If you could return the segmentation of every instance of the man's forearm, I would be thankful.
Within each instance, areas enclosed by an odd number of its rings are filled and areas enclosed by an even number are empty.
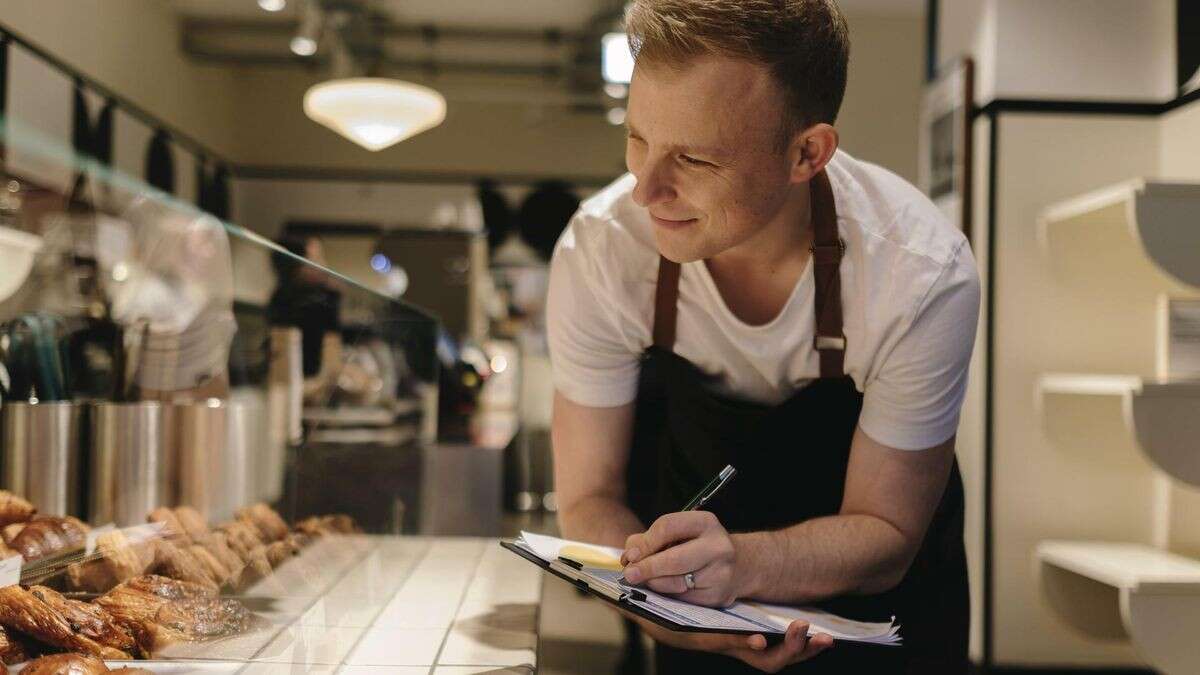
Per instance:
[[[810,520],[782,530],[733,535],[740,578],[737,584],[738,596],[779,603],[806,603],[846,594],[870,594],[884,592],[899,583],[911,561],[904,534],[884,520],[868,515],[836,515]]]
[[[623,549],[628,536],[642,531],[646,528],[625,503],[615,498],[604,496],[592,496],[579,499],[559,511],[558,518],[562,534],[567,538],[615,547]]]

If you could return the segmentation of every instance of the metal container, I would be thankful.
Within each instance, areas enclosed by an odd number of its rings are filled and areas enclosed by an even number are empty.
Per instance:
[[[178,457],[179,503],[196,507],[210,522],[230,519],[234,511],[250,502],[255,495],[256,463],[254,453],[262,452],[261,439],[265,433],[262,407],[210,398],[207,402],[174,406],[178,431]]]
[[[3,459],[0,481],[4,488],[25,497],[43,514],[82,516],[80,469],[82,451],[80,438],[82,406],[69,402],[32,402],[5,402],[0,411],[3,429],[2,436]]]
[[[147,513],[160,506],[174,506],[177,502],[175,480],[176,449],[172,406],[154,402],[98,403],[91,408],[91,436],[89,446],[89,520],[96,525],[108,523],[125,526],[144,522]]]

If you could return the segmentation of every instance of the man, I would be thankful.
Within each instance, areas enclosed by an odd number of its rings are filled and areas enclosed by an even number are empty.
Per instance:
[[[784,604],[819,604],[855,618],[898,618],[905,644],[901,649],[837,644],[796,621],[782,643],[768,648],[763,637],[678,634],[641,622],[657,643],[659,672],[735,672],[738,668],[806,672],[965,672],[968,613],[960,480],[954,460],[954,441],[978,315],[979,279],[967,241],[918,191],[891,173],[841,153],[834,124],[844,91],[849,47],[845,22],[832,0],[635,0],[625,18],[637,62],[628,98],[628,174],[584,203],[559,242],[551,267],[548,326],[556,389],[552,427],[560,525],[565,536],[625,548],[626,579],[696,603],[721,606],[743,597]],[[740,473],[706,511],[675,512],[727,462]]]

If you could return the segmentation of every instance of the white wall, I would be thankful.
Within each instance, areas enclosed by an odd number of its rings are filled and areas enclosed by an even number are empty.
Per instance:
[[[1025,98],[1142,101],[1165,101],[1175,96],[1174,23],[1174,0],[955,0],[939,4],[938,55],[942,62],[962,54],[976,58],[978,100],[985,103],[994,98]]]
[[[238,123],[234,103],[235,73],[228,68],[195,64],[180,52],[180,32],[175,13],[166,2],[152,0],[4,0],[0,14],[0,23],[168,123],[228,157],[237,155],[233,133]]]

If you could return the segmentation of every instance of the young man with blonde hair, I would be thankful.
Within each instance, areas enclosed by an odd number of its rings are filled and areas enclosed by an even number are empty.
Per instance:
[[[783,604],[819,604],[855,619],[897,619],[905,642],[900,649],[837,643],[795,621],[781,644],[768,647],[764,638],[676,633],[642,622],[658,645],[659,672],[736,672],[741,669],[814,673],[965,673],[969,601],[962,538],[963,494],[953,450],[978,315],[979,279],[967,241],[922,194],[893,174],[838,150],[837,116],[845,88],[849,46],[846,23],[832,0],[634,0],[625,17],[636,64],[628,101],[627,175],[585,202],[560,240],[552,262],[548,325],[556,389],[552,429],[560,524],[566,536],[625,548],[626,579],[698,603],[720,607],[742,597]],[[727,462],[739,475],[705,511],[676,511]]]

